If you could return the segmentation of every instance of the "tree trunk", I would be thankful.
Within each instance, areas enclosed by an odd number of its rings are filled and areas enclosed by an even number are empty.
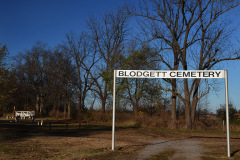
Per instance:
[[[192,126],[195,122],[196,116],[196,111],[197,103],[198,103],[197,99],[194,99],[192,103],[191,116],[191,120]]]
[[[185,124],[187,129],[192,129],[191,116],[191,106],[190,95],[188,85],[188,79],[184,79],[184,92],[185,98],[184,102],[185,106]]]
[[[138,115],[139,101],[140,99],[138,93],[138,88],[140,87],[138,82],[140,81],[136,78],[135,83],[136,87],[135,85],[135,92],[133,98],[134,96],[135,101],[135,105],[133,105],[134,107],[134,115],[137,116]],[[131,101],[134,103],[134,100]]]
[[[82,110],[81,101],[80,99],[78,104],[79,112],[79,118],[78,116],[79,122],[79,130],[80,130],[82,119]]]
[[[42,117],[43,109],[43,99],[42,94],[41,92],[40,103],[40,114]]]
[[[135,96],[135,102],[133,98],[133,97],[130,93],[129,91],[129,94],[132,106],[133,106],[133,115],[136,117],[138,114],[139,98],[136,98]]]
[[[65,101],[64,108],[64,119],[66,119],[66,110],[67,106],[66,108],[67,105]]]
[[[40,112],[39,111],[39,96],[37,94],[35,107],[36,109],[36,113]]]
[[[84,101],[79,97],[79,101],[78,105],[79,111],[79,130],[80,128],[83,117]]]
[[[106,100],[105,98],[102,98],[101,102],[102,100],[102,112],[104,115],[105,112]]]
[[[176,98],[177,98],[175,89],[174,88],[173,86],[172,88],[172,98],[171,113],[171,124],[170,128],[175,129],[176,129]],[[176,89],[176,79],[172,79],[172,85],[175,86]]]
[[[192,129],[192,124],[191,121],[192,123],[191,118],[191,108],[190,101],[187,101],[183,104],[185,104],[185,121],[186,129]]]
[[[59,110],[60,106],[59,108],[60,104],[60,99],[59,97],[57,104],[57,111],[56,116],[58,121],[59,115]]]
[[[71,118],[71,109],[70,100],[68,103],[68,118]]]
[[[105,86],[103,96],[101,97],[102,105],[102,112],[104,115],[106,106],[107,96],[107,85],[105,82]]]
[[[136,104],[133,104],[133,112],[135,117],[138,116],[138,104],[134,103]]]
[[[199,96],[198,93],[200,81],[200,79],[197,79],[196,81],[195,88],[193,94],[192,107],[191,114],[191,118],[192,124],[194,124],[196,117],[196,109],[198,101],[199,100],[198,97]]]

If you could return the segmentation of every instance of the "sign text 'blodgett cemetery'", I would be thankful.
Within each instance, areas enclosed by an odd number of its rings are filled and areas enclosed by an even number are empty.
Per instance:
[[[158,70],[117,70],[116,77],[121,78],[224,78],[224,70],[174,70],[170,71]]]

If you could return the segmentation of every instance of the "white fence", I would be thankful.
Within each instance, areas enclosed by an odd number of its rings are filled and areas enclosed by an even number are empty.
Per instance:
[[[16,111],[15,117],[16,116],[17,117],[21,117],[21,119],[25,119],[27,116],[27,118],[31,118],[31,117],[35,116],[35,111]]]

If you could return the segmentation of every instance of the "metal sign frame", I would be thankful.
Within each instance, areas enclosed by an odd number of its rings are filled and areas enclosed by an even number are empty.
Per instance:
[[[226,111],[226,122],[227,142],[227,151],[228,157],[231,157],[230,150],[230,137],[229,116],[229,107],[228,102],[229,104],[228,91],[228,74],[227,70],[187,70],[179,71],[181,70],[170,71],[166,71],[158,70],[160,71],[152,70],[114,70],[113,85],[113,105],[112,132],[112,150],[116,149],[115,148],[115,125],[116,117],[115,119],[116,111],[115,101],[116,97],[116,78],[224,78],[225,80],[225,91]]]

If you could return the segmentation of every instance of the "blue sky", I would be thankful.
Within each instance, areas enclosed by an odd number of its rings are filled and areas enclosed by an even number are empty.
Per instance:
[[[114,9],[123,2],[118,0],[0,0],[0,18],[1,22],[0,29],[0,43],[7,44],[10,54],[14,55],[26,48],[30,48],[36,41],[41,41],[46,43],[50,46],[54,46],[58,44],[65,39],[65,35],[71,31],[79,33],[86,28],[85,22],[88,16],[93,13],[96,14],[101,14],[108,10]]]
[[[66,33],[73,32],[79,33],[86,28],[86,20],[89,15],[93,13],[97,15],[102,14],[115,8],[124,3],[124,0],[0,0],[0,44],[7,44],[7,46],[11,57],[27,49],[31,48],[35,42],[40,41],[47,43],[51,48],[62,42],[65,38]],[[229,70],[229,96],[235,107],[240,111],[240,61],[224,64],[222,70]],[[224,82],[221,89],[216,96],[214,91],[208,97],[212,110],[215,110],[219,105],[225,103],[225,99]],[[240,6],[232,13],[234,26],[240,25]],[[234,37],[240,39],[240,29],[238,27]]]

